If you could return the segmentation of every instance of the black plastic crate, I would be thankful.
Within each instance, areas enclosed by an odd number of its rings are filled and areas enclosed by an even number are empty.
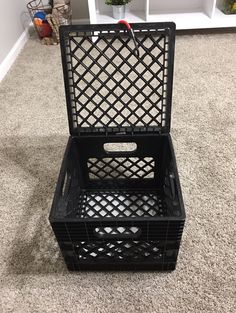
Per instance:
[[[134,53],[135,45],[124,25],[93,25],[65,26],[60,28],[62,59],[65,84],[70,134],[57,185],[50,216],[50,222],[69,270],[143,269],[170,270],[175,269],[185,218],[185,214],[173,147],[169,132],[170,126],[175,25],[171,23],[132,24],[139,55]]]

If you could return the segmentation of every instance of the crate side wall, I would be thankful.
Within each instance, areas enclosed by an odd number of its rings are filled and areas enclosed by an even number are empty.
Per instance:
[[[167,269],[171,264],[175,269],[179,248],[179,242],[174,243],[166,241],[144,241],[136,242],[125,240],[127,241],[117,241],[111,242],[107,241],[93,242],[79,242],[75,244],[61,246],[64,259],[67,265],[70,270],[95,269],[102,269],[106,270],[113,269],[117,270],[128,269],[158,269],[162,270]]]

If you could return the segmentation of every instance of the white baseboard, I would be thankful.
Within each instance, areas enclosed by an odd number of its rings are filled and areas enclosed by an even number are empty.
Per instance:
[[[90,20],[87,18],[83,18],[85,19],[72,19],[72,24],[76,25],[79,24],[90,24]]]
[[[21,35],[16,42],[5,58],[0,65],[0,83],[5,76],[18,56],[20,52],[24,46],[27,41],[29,37],[29,28],[27,28]]]

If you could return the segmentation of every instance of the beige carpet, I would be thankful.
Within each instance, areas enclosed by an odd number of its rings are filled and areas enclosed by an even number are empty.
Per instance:
[[[59,168],[67,139],[68,131],[59,48],[54,46],[41,46],[34,38],[30,39],[16,62],[0,86],[0,210],[0,272],[1,278],[0,291],[1,305],[0,312],[66,312],[137,313],[215,312],[226,313],[235,312],[235,277],[235,185],[236,93],[235,89],[236,75],[236,33],[223,34],[178,35],[176,46],[172,131],[187,214],[187,221],[176,271],[169,273],[150,272],[146,273],[133,272],[117,273],[113,272],[107,273],[92,272],[72,274],[67,272],[49,224],[48,217]]]

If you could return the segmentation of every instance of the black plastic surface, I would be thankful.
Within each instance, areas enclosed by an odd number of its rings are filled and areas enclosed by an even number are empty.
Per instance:
[[[129,33],[123,24],[64,26],[60,27],[62,58],[70,133],[74,135],[98,135],[124,133],[124,134],[169,132],[170,128],[174,49],[174,39],[175,23],[142,23],[132,24],[139,52],[139,58],[134,53],[134,43]]]
[[[132,24],[139,49],[139,59],[133,51],[135,45],[122,25],[85,25],[64,27],[60,28],[62,56],[70,133],[58,180],[50,215],[50,222],[67,266],[69,270],[175,270],[185,219],[185,212],[174,152],[169,132],[170,126],[173,70],[174,36],[175,25],[171,23]]]
[[[173,268],[176,262],[185,219],[185,215],[181,191],[172,144],[169,135],[149,135],[139,136],[134,136],[70,138],[68,144],[64,158],[58,182],[50,217],[51,224],[69,269],[110,269],[129,269],[134,261],[133,268],[148,269],[151,262],[155,263],[150,267],[159,270],[170,269],[169,262]],[[137,147],[135,151],[129,152],[125,151],[107,152],[104,148],[104,144],[111,143],[127,144],[132,141],[136,143]],[[91,159],[94,160],[95,168],[91,167]],[[122,166],[126,162],[130,162],[130,166]],[[158,250],[160,254],[158,258],[156,254]],[[136,256],[140,251],[140,257]],[[148,159],[146,164],[144,159]],[[100,162],[101,166],[96,165]]]

